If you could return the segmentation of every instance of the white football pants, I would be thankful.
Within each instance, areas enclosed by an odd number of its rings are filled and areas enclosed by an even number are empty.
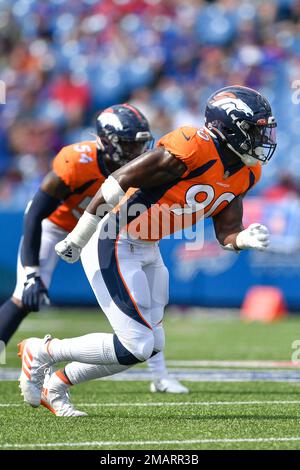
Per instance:
[[[162,349],[164,336],[162,326],[158,324],[162,319],[165,305],[168,301],[168,272],[162,261],[157,244],[140,242],[129,243],[124,240],[121,258],[122,271],[125,263],[130,270],[130,280],[128,280],[129,272],[125,271],[125,278],[132,288],[132,295],[143,312],[144,318],[153,324],[156,334],[156,348]],[[100,270],[98,258],[97,243],[97,238],[93,238],[82,252],[82,260],[85,271],[99,303],[108,318],[120,341],[128,344],[129,340],[125,340],[125,332],[130,322],[129,333],[134,324],[138,331],[136,334],[140,335],[140,329],[147,332],[145,336],[155,336],[148,332],[149,328],[129,317],[119,310],[120,316],[115,312],[119,309],[113,309],[115,314],[111,313],[110,304],[114,303],[107,293],[107,288],[103,280],[98,283],[92,280]],[[65,238],[69,233],[45,218],[42,223],[42,230],[40,254],[40,271],[41,277],[47,289],[50,285],[53,273],[59,259],[54,248],[57,243]],[[21,301],[26,275],[21,260],[21,240],[19,248],[17,267],[17,280],[13,296]],[[151,370],[154,376],[166,375],[163,354],[159,354],[161,360],[152,363]],[[122,259],[127,253],[130,258],[130,263]],[[118,279],[114,279],[113,284],[119,283]],[[126,323],[122,323],[121,318],[125,318]],[[134,273],[135,269],[137,273],[135,277]],[[151,365],[151,358],[148,364]]]
[[[104,218],[97,231],[83,250],[81,258],[84,269],[100,306],[106,315],[120,343],[135,357],[140,361],[144,361],[151,357],[153,352],[163,351],[165,341],[162,323],[165,305],[168,301],[168,288],[169,280],[168,271],[164,264],[159,250],[158,243],[147,242],[120,237],[113,239],[103,237],[106,217]]]

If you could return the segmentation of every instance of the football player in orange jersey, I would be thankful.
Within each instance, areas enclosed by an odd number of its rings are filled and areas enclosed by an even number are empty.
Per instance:
[[[71,264],[81,257],[82,264],[100,305],[110,322],[115,334],[96,333],[76,338],[59,340],[48,335],[43,339],[30,338],[20,344],[20,354],[22,358],[21,388],[25,401],[36,407],[40,402],[57,415],[79,416],[85,414],[72,407],[67,391],[70,385],[114,374],[146,360],[164,348],[163,314],[168,295],[168,274],[160,254],[157,240],[168,233],[164,226],[158,228],[155,236],[137,228],[159,224],[159,218],[155,217],[157,206],[168,212],[171,222],[166,229],[172,231],[177,219],[183,219],[183,228],[201,217],[212,217],[218,242],[226,250],[239,251],[245,249],[266,250],[269,240],[268,229],[257,222],[244,229],[242,221],[243,209],[242,198],[260,178],[262,165],[269,161],[276,148],[275,134],[276,122],[267,99],[256,91],[245,87],[231,86],[217,91],[209,99],[205,110],[206,124],[204,128],[182,127],[166,135],[159,141],[156,149],[147,152],[119,169],[107,178],[71,233],[55,247],[60,257]],[[51,374],[42,393],[43,369],[61,361],[70,361],[63,370]],[[185,219],[184,214],[195,214],[194,219]]]
[[[27,314],[32,311],[39,311],[41,303],[48,300],[48,289],[58,258],[54,248],[56,243],[63,239],[73,229],[84,210],[108,175],[143,152],[153,141],[148,122],[139,110],[128,104],[113,106],[100,113],[96,121],[98,135],[95,141],[86,141],[64,147],[54,159],[52,171],[46,176],[26,212],[24,228],[24,236],[20,246],[18,261],[17,282],[13,295],[0,309],[0,339],[7,343]],[[186,393],[187,389],[176,380],[168,376],[163,355],[159,355],[148,362],[154,381],[151,385],[152,390],[162,389],[167,392]]]

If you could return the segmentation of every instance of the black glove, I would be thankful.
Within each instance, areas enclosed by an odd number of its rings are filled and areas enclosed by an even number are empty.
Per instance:
[[[25,310],[29,312],[38,312],[41,305],[45,304],[49,305],[50,301],[49,302],[48,292],[42,280],[38,274],[33,272],[27,276],[27,280],[24,284],[24,288],[22,298],[22,302]]]

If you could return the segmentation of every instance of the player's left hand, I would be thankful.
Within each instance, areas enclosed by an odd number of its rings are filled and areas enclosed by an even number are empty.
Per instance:
[[[236,239],[236,243],[239,249],[256,249],[262,251],[266,250],[269,244],[269,232],[267,227],[258,223],[252,223],[249,227],[242,231],[238,234]]]
[[[38,312],[43,304],[49,305],[50,301],[48,296],[48,292],[41,278],[38,274],[33,272],[27,276],[27,280],[24,284],[24,288],[22,298],[22,303],[25,310],[29,312]]]
[[[81,252],[81,248],[79,247],[70,240],[67,235],[65,239],[59,242],[55,245],[55,250],[59,257],[68,263],[74,263],[78,261],[80,257]]]

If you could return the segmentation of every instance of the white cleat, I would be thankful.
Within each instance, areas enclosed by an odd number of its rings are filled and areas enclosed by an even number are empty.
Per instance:
[[[44,381],[45,368],[49,368],[52,361],[45,346],[52,339],[51,335],[46,335],[44,339],[32,338],[25,340],[18,344],[18,355],[22,362],[22,369],[19,381],[19,386],[21,390],[21,394],[24,398],[24,401],[33,407],[39,407],[41,400],[41,394]]]
[[[49,372],[45,374],[45,379],[41,399],[41,405],[49,410],[57,416],[62,417],[82,417],[87,416],[87,413],[78,410],[72,405],[70,401],[69,386],[67,385],[61,380],[57,378],[56,373],[52,374],[52,376]]]
[[[157,379],[150,384],[150,391],[153,393],[157,392],[166,393],[181,394],[185,394],[189,393],[189,389],[180,383],[177,379],[168,376]]]

